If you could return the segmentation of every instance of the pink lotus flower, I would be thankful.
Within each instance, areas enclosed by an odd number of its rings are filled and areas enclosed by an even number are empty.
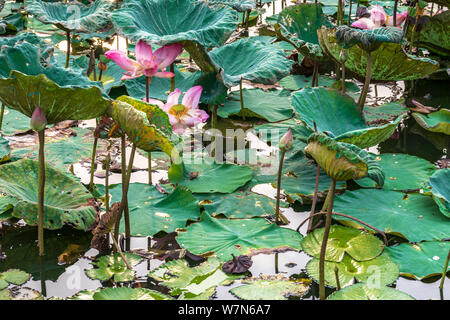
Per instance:
[[[171,93],[170,93],[165,104],[159,100],[149,99],[148,103],[157,105],[163,109],[167,113],[174,132],[178,134],[183,134],[187,127],[194,127],[196,124],[204,122],[209,118],[209,115],[204,111],[198,108],[200,98],[202,91],[202,86],[198,85],[188,90],[184,96],[181,104],[178,104],[181,93],[180,89],[176,89]]]
[[[369,11],[371,15],[371,18],[376,27],[377,28],[378,28],[384,25],[386,21],[386,14],[384,10],[381,6],[377,5],[376,5]]]
[[[405,11],[397,15],[396,18],[396,27],[401,27],[401,25],[407,17],[409,12]],[[386,26],[393,26],[393,16],[391,16],[387,15],[386,24]]]
[[[39,105],[34,111],[30,120],[30,127],[37,132],[39,132],[45,129],[45,127],[47,124],[47,120],[44,113],[40,107]]]
[[[372,20],[368,18],[360,18],[351,24],[352,27],[358,27],[356,28],[371,30],[375,28],[376,27]]]
[[[178,44],[174,44],[162,47],[153,52],[152,47],[143,40],[139,40],[135,48],[136,61],[130,58],[124,53],[118,50],[110,50],[105,53],[105,56],[109,59],[113,60],[119,67],[127,72],[122,76],[121,80],[131,79],[144,75],[150,78],[154,76],[164,78],[170,78],[176,76],[171,72],[164,71],[175,59],[182,52],[182,45]]]

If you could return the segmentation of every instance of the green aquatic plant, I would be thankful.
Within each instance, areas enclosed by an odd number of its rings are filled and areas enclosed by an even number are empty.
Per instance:
[[[358,283],[351,286],[347,287],[332,294],[328,298],[328,300],[416,300],[411,296],[401,291],[390,287],[385,286],[379,287],[370,286],[364,283]]]
[[[430,178],[429,185],[431,188],[431,192],[434,200],[439,207],[442,214],[450,218],[450,188],[448,182],[450,178],[450,168],[445,168],[447,169],[442,169],[435,172]]]
[[[143,259],[138,255],[127,252],[123,253],[123,255],[116,253],[112,255],[104,256],[100,257],[97,262],[93,262],[92,264],[95,268],[85,270],[86,275],[90,278],[99,280],[104,281],[108,280],[112,278],[114,282],[123,282],[132,281],[135,276],[135,272],[130,268],[140,263]]]

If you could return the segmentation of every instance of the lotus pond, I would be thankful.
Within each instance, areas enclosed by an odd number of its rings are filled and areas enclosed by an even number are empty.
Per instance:
[[[448,0],[367,1],[341,0],[297,1],[238,0],[4,1],[0,5],[0,300],[284,300],[301,299],[358,300],[450,299],[450,176],[449,22]]]

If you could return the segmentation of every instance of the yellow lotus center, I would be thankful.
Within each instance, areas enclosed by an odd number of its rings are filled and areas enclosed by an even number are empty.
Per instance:
[[[170,114],[178,118],[180,118],[188,114],[189,109],[183,105],[181,104],[176,104],[178,105],[173,105],[169,110],[169,114]]]

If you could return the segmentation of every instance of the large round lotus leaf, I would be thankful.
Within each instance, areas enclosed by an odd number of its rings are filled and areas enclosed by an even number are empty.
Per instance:
[[[324,169],[331,178],[337,181],[346,181],[352,179],[357,180],[367,176],[381,186],[383,186],[385,177],[383,172],[373,156],[363,149],[361,149],[354,145],[346,143],[338,142],[322,133],[313,133],[308,139],[308,144],[304,150],[308,154],[317,162],[320,167]]]
[[[206,212],[202,215],[201,222],[192,224],[188,227],[186,232],[179,232],[177,239],[179,244],[193,254],[202,255],[215,252],[221,261],[227,261],[232,259],[232,254],[236,256],[249,254],[262,249],[267,249],[288,248],[296,250],[300,250],[300,243],[302,236],[296,231],[280,227],[275,224],[268,223],[266,220],[260,218],[246,219],[221,219],[213,218]]]
[[[355,283],[355,279],[361,282],[377,286],[391,284],[399,277],[399,268],[385,253],[371,260],[359,262],[347,255],[346,254],[341,262],[335,262],[325,261],[325,285],[332,287],[337,287],[335,269],[337,266],[340,286],[345,287],[349,286]],[[314,258],[307,263],[306,268],[309,275],[318,282],[319,276],[319,259]]]
[[[386,248],[387,253],[395,263],[399,266],[401,275],[421,280],[430,277],[442,274],[447,256],[450,250],[450,242],[438,241],[427,241],[416,244],[404,243]],[[447,270],[448,272],[450,269],[449,265]]]
[[[83,120],[98,117],[104,114],[110,102],[103,97],[97,82],[91,81],[79,71],[68,70],[55,65],[44,68],[39,62],[40,48],[28,43],[22,43],[12,46],[3,46],[0,55],[0,100],[9,107],[19,111],[30,118],[35,109],[40,106],[46,117],[48,125],[67,120]]]
[[[407,294],[399,290],[389,287],[384,286],[382,287],[371,286],[367,284],[363,283],[358,283],[351,286],[347,287],[335,292],[328,297],[327,300],[414,300],[414,298]]]
[[[92,295],[93,300],[171,300],[172,298],[164,294],[157,291],[145,288],[138,288],[120,287],[115,288],[111,288],[101,289],[100,291],[96,292]]]
[[[431,176],[430,180],[429,185],[432,189],[431,191],[433,196],[434,201],[438,204],[441,213],[450,218],[450,183],[449,185],[450,177],[450,168],[445,168],[447,169],[442,169],[437,171]]]
[[[345,227],[337,225],[333,225],[330,229],[329,238],[327,244],[327,248],[325,256],[325,260],[329,261],[340,262],[344,257],[345,253],[349,254],[354,259],[358,261],[363,261],[370,260],[380,255],[383,250],[383,243],[378,238],[363,231],[352,228]],[[321,246],[324,233],[324,228],[320,228],[309,234],[302,240],[302,248],[306,253],[318,259],[320,255]]]
[[[440,109],[440,110],[426,115],[418,113],[413,113],[412,115],[421,126],[427,130],[432,132],[436,132],[443,133],[450,136],[450,109]]]
[[[307,87],[311,87],[312,76],[300,75],[290,75],[285,77],[279,81],[279,85],[287,90],[296,91]],[[318,80],[318,86],[323,87],[327,87],[334,88],[341,85],[340,81],[336,81],[334,78],[327,76],[319,75]],[[356,93],[360,91],[360,88],[354,82],[350,81],[345,81],[346,93]]]
[[[371,80],[386,81],[391,81],[410,80],[423,78],[433,73],[439,69],[439,65],[436,61],[426,58],[421,58],[405,53],[400,44],[383,42],[377,50],[371,52],[372,60],[372,71]],[[344,50],[347,56],[345,63],[345,67],[357,75],[360,79],[364,79],[366,72],[366,52],[358,46],[354,46]],[[335,35],[336,29],[334,28],[322,29],[317,30],[321,46],[330,57],[338,63],[340,63],[339,58],[342,48],[337,42]]]
[[[389,138],[393,133],[402,117],[398,117],[396,121],[378,127],[372,126],[368,126],[365,122],[359,107],[350,96],[344,95],[337,90],[326,88],[305,88],[292,94],[292,107],[302,121],[312,130],[315,122],[318,131],[325,132],[339,141],[355,144],[361,148],[367,148],[378,144]]]
[[[300,3],[296,5],[284,8],[276,18],[276,22],[280,25],[283,36],[295,43],[295,44],[303,55],[308,55],[314,57],[320,57],[324,56],[317,37],[317,29],[319,29],[323,26],[329,27],[331,24],[326,16],[323,14],[321,5]]]
[[[155,151],[162,151],[170,156],[175,143],[171,140],[172,136],[167,133],[151,122],[149,120],[146,113],[123,101],[115,100],[110,106],[107,111],[108,115],[112,117],[128,135],[128,139],[135,143],[137,147],[148,152]]]
[[[387,121],[392,121],[396,119],[401,116],[405,115],[409,109],[403,105],[401,101],[397,101],[383,104],[379,106],[365,106],[363,110],[364,118],[367,124],[373,123],[371,122],[376,123],[384,120]]]
[[[256,6],[256,1],[254,0],[209,0],[208,2],[211,4],[225,4],[231,6],[231,7],[239,12],[245,12],[245,11],[254,9]]]
[[[261,118],[269,122],[276,122],[288,119],[292,117],[293,113],[290,103],[290,93],[285,91],[266,91],[259,89],[244,89],[243,94],[244,108],[242,111],[239,92],[236,91],[229,94],[224,106],[219,107],[217,114],[223,118],[227,118],[230,116],[241,116]]]
[[[86,6],[81,3],[72,2],[68,3],[56,2],[50,2],[38,0],[28,0],[26,4],[25,10],[30,14],[40,21],[46,24],[54,24],[60,29],[79,32],[95,32],[109,23],[110,9],[112,5],[111,3],[105,0],[96,0],[92,5]]]
[[[16,269],[10,269],[10,270],[0,273],[0,289],[4,289],[5,288],[10,284],[21,285],[23,284],[30,279],[31,275],[23,271]]]
[[[284,50],[279,49],[253,38],[244,38],[212,50],[210,53],[211,60],[215,63],[224,84],[229,87],[239,84],[242,79],[251,81],[255,83],[272,84],[289,74],[293,61],[286,58]]]
[[[194,42],[204,47],[210,48],[222,45],[236,28],[237,24],[237,13],[230,8],[222,6],[211,7],[206,3],[202,1],[180,0],[126,0],[123,6],[112,14],[112,20],[117,30],[129,39],[136,41],[142,39],[152,43],[163,45],[186,41]]]
[[[12,135],[16,134],[23,133],[30,130],[30,118],[22,114],[21,112],[5,107],[3,117],[2,127],[1,131],[3,135]]]
[[[183,187],[176,188],[169,196],[161,195],[154,195],[158,193],[155,187],[139,183],[132,183],[128,193],[128,205],[130,213],[130,227],[132,236],[152,236],[158,232],[163,231],[168,233],[173,232],[178,228],[183,228],[188,220],[198,220],[200,217],[200,209],[195,198],[193,197],[191,192]],[[112,189],[112,202],[116,201],[120,201],[122,193],[119,187]],[[125,224],[122,219],[120,226],[120,232],[125,232]],[[148,190],[145,192],[139,189]]]
[[[78,180],[78,179],[58,171],[46,164],[46,180],[44,192],[44,228],[51,229],[55,229],[62,228],[64,224],[70,225],[77,229],[86,230],[95,222],[95,208],[88,203],[92,196]],[[38,215],[38,162],[27,159],[17,161],[0,166],[0,191],[8,195],[18,198],[19,202],[14,207],[12,216],[23,219],[30,225],[37,225]]]
[[[96,267],[94,268],[85,270],[86,275],[90,278],[99,280],[104,281],[108,280],[113,277],[114,282],[132,281],[135,275],[135,271],[128,269],[126,264],[123,258],[118,252],[114,254],[100,257],[97,262],[91,263]],[[124,255],[130,267],[132,267],[140,263],[143,259],[139,256],[132,253],[126,252],[122,254]]]
[[[346,214],[359,219],[385,232],[401,236],[412,242],[418,242],[424,240],[439,240],[448,238],[450,231],[450,225],[447,217],[442,215],[431,197],[423,194],[405,194],[395,191],[367,189],[362,189],[354,191],[347,191],[343,195],[335,197],[334,206],[334,211]],[[335,218],[346,224],[359,225],[344,217]]]
[[[448,36],[450,33],[450,25],[448,22],[450,19],[450,11],[448,10],[442,12],[431,17],[429,21],[423,25],[420,31],[420,35],[415,34],[415,38],[418,43],[419,47],[424,47],[428,49],[432,52],[445,56],[450,56],[450,40]]]
[[[309,287],[300,281],[292,281],[283,276],[277,275],[279,276],[263,276],[259,278],[250,278],[241,282],[245,285],[235,287],[229,291],[240,299],[249,300],[288,300],[288,297],[293,296],[299,297],[303,295],[308,291]]]
[[[393,27],[383,27],[372,29],[371,30],[367,29],[352,28],[348,26],[345,25],[336,27],[336,32],[335,36],[338,44],[344,48],[350,48],[356,45],[360,46],[362,48],[366,51],[372,51],[377,49],[380,44],[384,42],[395,43],[399,43],[402,41],[403,33],[401,29]]]
[[[194,193],[230,193],[242,186],[252,179],[253,173],[250,167],[242,165],[236,165],[225,163],[221,164],[213,163],[199,159],[195,159],[193,163],[185,163],[185,170],[183,180],[179,182],[180,185],[184,185]],[[200,163],[195,163],[198,160]]]
[[[160,282],[159,284],[170,288],[170,295],[182,295],[179,299],[186,300],[194,299],[195,300],[208,300],[215,292],[216,287],[220,285],[228,285],[236,279],[242,278],[242,275],[229,275],[223,272],[220,261],[216,257],[212,257],[203,263],[191,269],[186,260],[181,259],[168,262],[149,273],[149,276]]]
[[[7,161],[9,158],[10,152],[9,141],[6,139],[0,136],[0,163]]]
[[[381,154],[375,158],[385,175],[385,182],[382,188],[386,190],[396,190],[403,191],[423,188],[428,181],[431,175],[435,172],[435,168],[433,164],[424,159],[406,154]],[[368,188],[371,187],[376,187],[375,182],[369,179],[364,178],[356,181],[360,186]]]

